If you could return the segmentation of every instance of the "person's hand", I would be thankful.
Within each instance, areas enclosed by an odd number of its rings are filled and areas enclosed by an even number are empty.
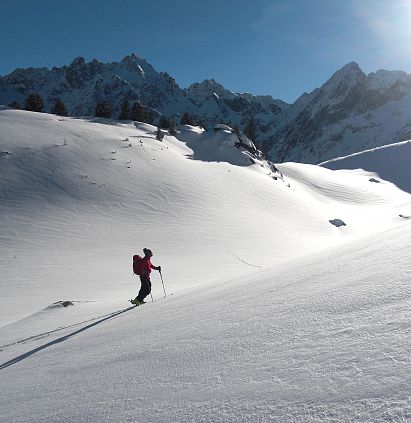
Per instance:
[[[161,266],[158,266],[157,269],[160,273],[161,271]]]

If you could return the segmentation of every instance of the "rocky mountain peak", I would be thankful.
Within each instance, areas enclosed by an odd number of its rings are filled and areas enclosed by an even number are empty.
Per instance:
[[[126,56],[120,61],[120,65],[122,65],[128,68],[133,69],[137,69],[139,66],[140,68],[140,63],[144,61],[138,57],[137,54],[133,53],[131,54]]]
[[[349,85],[355,85],[359,81],[365,79],[366,75],[365,74],[357,63],[352,61],[344,66],[340,69],[335,72],[331,77],[323,86],[337,85],[344,82]]]
[[[159,75],[157,71],[145,60],[141,58],[135,53],[131,53],[131,54],[124,57],[119,63],[115,62],[112,64],[121,69],[128,71],[135,74],[135,76],[140,77],[151,77],[155,78]]]
[[[121,62],[126,63],[138,62],[139,60],[139,59],[138,55],[134,52],[129,55],[126,55],[121,61]]]
[[[215,96],[215,93],[218,97],[229,98],[237,97],[235,96],[237,95],[224,88],[223,86],[213,79],[207,79],[200,83],[195,83],[191,85],[187,88],[187,92],[195,97],[207,99]]]
[[[345,65],[340,69],[337,70],[325,84],[328,84],[334,82],[339,82],[342,80],[350,80],[359,78],[365,76],[364,72],[363,72],[357,62],[350,62]]]
[[[80,68],[85,66],[86,62],[84,57],[78,56],[80,57],[77,57],[70,63],[68,67],[71,68]]]
[[[349,154],[393,142],[403,141],[411,138],[411,76],[403,72],[393,71],[378,71],[367,76],[355,62],[350,62],[333,74],[331,78],[319,88],[308,94],[303,95],[293,105],[285,123],[273,137],[271,152],[272,157],[281,160],[301,161],[311,163],[317,163],[323,160]]]

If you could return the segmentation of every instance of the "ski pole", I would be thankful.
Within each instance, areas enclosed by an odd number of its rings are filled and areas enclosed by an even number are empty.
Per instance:
[[[153,297],[151,291],[150,293],[152,301],[153,302],[154,302]]]
[[[164,286],[163,278],[162,275],[161,270],[159,271],[163,287],[164,293],[164,298],[166,298],[166,292]]]

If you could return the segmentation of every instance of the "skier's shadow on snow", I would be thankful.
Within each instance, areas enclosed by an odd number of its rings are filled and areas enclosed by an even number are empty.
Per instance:
[[[97,321],[86,326],[71,333],[49,342],[43,345],[25,353],[18,356],[0,365],[0,371],[23,360],[38,352],[47,348],[53,345],[63,342],[80,333],[89,329],[94,326],[100,324],[105,321],[116,317],[126,312],[135,308],[135,306],[131,306],[121,310],[114,312],[107,316]]]

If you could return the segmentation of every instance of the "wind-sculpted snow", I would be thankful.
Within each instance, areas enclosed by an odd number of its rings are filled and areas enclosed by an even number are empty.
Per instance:
[[[235,135],[227,131],[207,132],[191,127],[182,127],[177,138],[166,136],[163,142],[155,140],[156,128],[143,124],[122,124],[108,120],[93,121],[4,109],[0,114],[1,136],[1,176],[0,185],[2,224],[1,240],[3,307],[0,313],[5,323],[34,312],[64,297],[92,299],[122,295],[130,297],[131,256],[145,246],[151,246],[167,269],[176,290],[200,285],[208,280],[218,280],[228,274],[235,276],[262,266],[271,265],[314,250],[325,248],[341,241],[341,236],[357,237],[396,223],[399,214],[409,215],[406,205],[409,196],[384,183],[373,185],[365,175],[348,175],[309,165],[287,164],[277,165],[283,174],[275,173],[269,163],[250,156],[249,151],[235,148]],[[328,224],[337,217],[347,224],[343,231]],[[28,293],[15,305],[15,295],[23,290]]]
[[[166,135],[162,142],[155,140],[156,128],[145,124],[67,118],[21,111],[0,110],[0,290],[2,301],[0,312],[0,422],[72,421],[217,422],[277,421],[282,422],[364,422],[406,421],[411,418],[409,391],[411,373],[409,351],[411,196],[374,171],[335,171],[317,166],[292,163],[272,164],[236,146],[232,132],[206,132],[194,127],[180,127],[176,138]],[[135,308],[126,301],[135,296],[140,284],[132,274],[132,256],[144,247],[154,250],[153,263],[161,266],[167,298],[157,271],[152,274],[154,302]],[[362,155],[369,163],[375,155]],[[390,174],[408,176],[397,169]],[[335,227],[330,221],[346,223]]]
[[[403,141],[405,142],[387,145],[348,156],[335,159],[322,163],[321,166],[334,170],[353,170],[360,169],[376,175],[377,177],[394,184],[399,188],[406,192],[411,193],[411,141]],[[380,182],[376,179],[371,177],[370,182]]]

